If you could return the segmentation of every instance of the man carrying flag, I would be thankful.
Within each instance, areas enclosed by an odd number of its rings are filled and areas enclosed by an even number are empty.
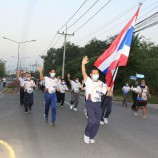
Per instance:
[[[86,129],[85,127],[84,142],[88,144],[91,143],[95,143],[95,141],[94,139],[99,129],[101,116],[102,112],[101,111],[101,93],[106,94],[106,90],[110,90],[103,82],[99,80],[99,71],[96,69],[92,69],[91,72],[90,77],[87,75],[85,66],[89,61],[87,56],[85,56],[82,61],[82,73],[84,80],[85,85],[86,101],[86,108],[88,115],[88,123]]]
[[[124,28],[112,43],[108,49],[100,56],[94,64],[95,68],[96,67],[103,72],[106,76],[106,82],[107,86],[112,88],[114,85],[114,80],[115,80],[119,65],[120,66],[126,66],[128,59],[129,53],[133,35],[134,30],[134,26],[137,19],[141,4],[140,5],[136,12],[132,18],[127,24]],[[108,123],[107,116],[104,116],[105,112],[105,109],[109,107],[111,113],[112,101],[112,99],[109,103],[109,105],[106,105],[106,94],[102,102],[102,113],[101,124]],[[104,107],[105,105],[106,107],[106,108]]]

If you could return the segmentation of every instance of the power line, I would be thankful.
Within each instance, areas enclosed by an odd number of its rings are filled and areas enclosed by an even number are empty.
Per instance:
[[[59,31],[72,19],[83,6],[87,1],[88,0],[85,0],[82,4],[77,10],[69,19],[59,30]]]
[[[110,19],[110,22],[106,22],[105,24],[100,27],[95,30],[97,31],[94,31],[89,34],[88,35],[87,37],[90,38],[88,37],[93,35],[105,28],[105,26],[107,26],[113,23],[118,20],[122,17],[129,13],[129,12],[138,6],[138,5],[133,4],[132,6],[131,6],[126,10],[118,16],[114,17],[111,21]],[[86,38],[87,40],[86,36],[83,40],[80,41],[86,40],[84,39]]]
[[[150,5],[144,9],[143,10],[143,11],[149,8],[155,4],[158,2],[157,0],[156,3],[155,2]],[[111,29],[110,27],[110,29],[104,32],[99,34],[99,35],[102,34],[103,34],[113,29]],[[106,26],[112,24],[114,22],[113,19],[111,23],[107,23]],[[153,8],[150,10],[150,12],[156,8],[157,8],[157,6]],[[124,21],[120,23],[116,25],[116,27],[120,25],[119,24],[123,23],[124,22],[126,21]],[[98,30],[95,32],[94,31],[92,35],[94,35],[94,33],[95,33],[101,30],[101,27],[100,30]],[[119,19],[121,17],[123,16],[121,16],[116,19],[115,20],[115,21]],[[147,0],[145,0],[141,3],[143,3]],[[131,10],[134,8],[135,8],[134,6]],[[144,16],[147,14],[143,15]],[[124,13],[124,15],[125,15],[125,14]],[[114,25],[114,27],[115,27],[115,26]],[[83,41],[83,40],[82,39],[82,41]]]
[[[84,5],[88,0],[85,0],[82,4],[75,12],[68,20],[62,27],[60,27],[59,31],[60,30],[73,18]],[[54,42],[57,35],[57,33],[56,33],[53,38],[52,40],[46,49],[41,53],[39,54],[44,54],[52,44]],[[57,45],[55,44],[60,40],[58,39],[56,43],[53,45]]]
[[[87,12],[85,12],[73,23],[66,29],[68,29],[72,27],[74,25],[84,16],[99,2],[99,0],[95,1],[95,3],[87,10],[85,11]]]
[[[77,29],[74,31],[74,33],[78,31],[80,29],[85,25],[93,18],[103,9],[113,0],[110,0],[104,4],[96,13],[83,24]]]

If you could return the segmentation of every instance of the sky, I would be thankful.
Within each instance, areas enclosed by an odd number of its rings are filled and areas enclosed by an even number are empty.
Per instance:
[[[66,25],[64,25],[83,3],[86,0],[13,0],[0,0],[0,59],[6,62],[7,70],[15,70],[17,66],[18,48],[18,44],[2,38],[4,37],[20,42],[28,41],[32,40],[36,40],[36,42],[30,42],[21,44],[19,53],[21,60],[21,66],[24,68],[33,69],[32,65],[36,63],[42,65],[42,60],[39,55],[46,55],[48,49],[52,47],[58,48],[62,46],[64,41],[64,37],[57,34],[56,36],[57,31],[61,32],[65,31]],[[108,37],[120,32],[121,30],[126,24],[134,14],[138,7],[140,0],[112,0],[95,16],[85,25],[82,28],[75,32],[82,25],[89,19],[110,0],[87,0],[83,6],[71,20],[67,24],[68,29],[66,33],[70,34],[74,33],[74,36],[67,37],[68,40],[76,45],[83,46],[89,42],[93,37],[104,41]],[[158,11],[158,0],[141,0],[144,1],[140,11],[138,21],[142,20],[147,17]],[[147,39],[158,44],[158,40],[157,36],[158,32],[158,25],[157,25],[150,28],[140,32],[140,35],[142,35]],[[97,4],[86,14],[81,18],[80,17],[95,3]],[[75,21],[80,18],[72,27],[70,27]]]

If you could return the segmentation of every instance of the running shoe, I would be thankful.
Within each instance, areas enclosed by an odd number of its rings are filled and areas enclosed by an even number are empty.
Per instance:
[[[104,118],[104,123],[107,124],[108,124],[108,119],[106,118]]]
[[[104,125],[104,122],[102,121],[100,121],[100,125]]]
[[[95,140],[94,139],[90,139],[89,143],[90,142],[92,144],[96,143],[95,142]]]
[[[55,122],[51,122],[51,126],[55,126]]]
[[[88,143],[89,145],[90,139],[88,136],[84,135],[84,141],[87,145]]]
[[[73,109],[73,105],[70,105],[70,109],[72,110]]]

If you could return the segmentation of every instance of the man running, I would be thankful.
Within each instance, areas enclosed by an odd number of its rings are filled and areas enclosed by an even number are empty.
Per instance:
[[[133,102],[132,106],[131,107],[132,110],[135,110],[137,104],[137,100],[138,94],[136,91],[137,91],[138,85],[139,84],[138,81],[135,81],[135,85],[131,87],[132,96]]]
[[[59,84],[58,83],[59,89],[59,103],[61,103],[61,105],[59,106],[64,107],[65,95],[65,91],[68,91],[68,88],[66,84],[65,85],[65,81],[63,78]]]
[[[24,101],[25,113],[28,113],[28,108],[31,112],[32,111],[33,101],[33,90],[35,87],[35,83],[31,78],[31,73],[29,73],[28,72],[27,77],[24,81],[21,86],[23,87],[24,91]]]
[[[23,72],[21,75],[21,77],[19,77],[19,73],[21,72],[18,72],[18,76],[17,76],[19,81],[20,87],[20,104],[21,106],[24,105],[24,90],[23,83],[26,79],[26,73]]]
[[[57,78],[55,78],[56,73],[55,69],[52,68],[49,72],[50,77],[45,76],[44,78],[43,76],[43,72],[42,74],[43,68],[44,67],[39,67],[40,76],[40,80],[43,81],[44,79],[45,83],[45,110],[44,114],[45,118],[45,122],[48,123],[48,115],[50,106],[51,106],[52,112],[52,120],[51,125],[54,126],[55,126],[56,116],[56,107],[57,101],[56,92],[58,89],[57,82],[58,82]]]
[[[70,105],[71,103],[70,108],[71,110],[74,109],[74,111],[77,111],[77,107],[79,103],[80,90],[82,87],[81,83],[79,82],[79,78],[77,77],[76,76],[75,81],[71,80],[70,78],[70,74],[67,75],[68,79],[68,80],[71,85],[71,100]],[[75,103],[75,107],[74,105]]]
[[[91,143],[95,143],[95,141],[94,139],[97,134],[98,130],[99,130],[101,115],[102,114],[101,107],[101,97],[102,93],[105,94],[106,94],[107,88],[105,84],[101,81],[99,79],[99,71],[96,69],[92,69],[91,74],[90,73],[91,78],[87,75],[85,66],[89,61],[87,56],[85,56],[82,61],[82,73],[86,87],[85,92],[86,90],[86,107],[88,114],[88,123],[86,129],[85,127],[84,142],[88,144]],[[110,88],[107,89],[110,90]]]
[[[101,125],[108,124],[108,118],[111,113],[112,109],[112,101],[113,93],[113,89],[111,89],[111,90],[107,92],[106,96],[104,95],[103,94],[102,101],[103,101],[102,104],[101,109],[102,107],[102,115],[100,123]],[[105,100],[104,98],[105,96]]]
[[[137,89],[138,96],[137,101],[137,105],[135,111],[135,115],[137,116],[138,115],[137,112],[138,111],[140,107],[142,107],[143,117],[145,119],[147,119],[147,105],[148,97],[150,97],[148,85],[147,87],[145,80],[143,80],[142,79],[141,84]]]
[[[123,99],[122,106],[124,106],[128,107],[127,104],[128,99],[128,95],[130,91],[130,86],[129,88],[128,83],[126,83],[125,86],[124,85],[122,89],[123,93]]]

